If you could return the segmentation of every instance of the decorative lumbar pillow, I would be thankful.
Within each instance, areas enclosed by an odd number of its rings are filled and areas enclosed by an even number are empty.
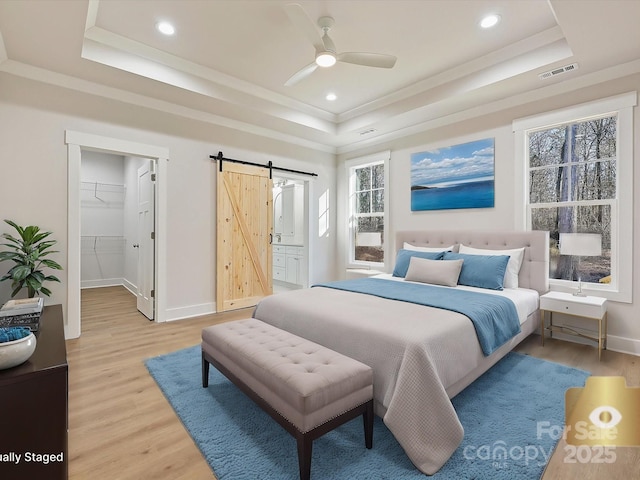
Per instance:
[[[444,253],[443,251],[433,252],[421,252],[402,249],[397,252],[395,267],[393,271],[393,276],[400,277],[405,277],[408,269],[411,258],[414,257],[424,258],[434,260],[439,260],[443,258]]]
[[[486,249],[479,249],[460,244],[459,249],[459,253],[465,254],[482,255],[507,255],[510,257],[505,275],[504,284],[504,288],[518,288],[519,284],[518,278],[524,256],[524,247],[515,249],[498,250]]]
[[[444,252],[444,260],[450,260],[463,259],[464,261],[457,284],[496,290],[503,290],[504,280],[506,268],[510,257],[506,255],[500,256],[462,254],[451,252]]]
[[[457,286],[458,280],[463,264],[463,259],[453,260],[433,260],[416,257],[412,257],[404,280],[454,287]]]
[[[453,245],[446,247],[424,247],[412,245],[404,241],[403,249],[408,250],[415,251],[430,252],[434,252],[453,251],[455,246]]]

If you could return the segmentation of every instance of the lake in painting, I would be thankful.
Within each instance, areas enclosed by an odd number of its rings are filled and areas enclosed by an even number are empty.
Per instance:
[[[425,210],[452,209],[469,208],[485,208],[494,206],[494,179],[489,179],[432,188],[412,190],[411,195],[411,207],[412,211]]]
[[[411,211],[472,208],[487,208],[494,207],[494,139],[482,140],[424,152],[411,154]]]

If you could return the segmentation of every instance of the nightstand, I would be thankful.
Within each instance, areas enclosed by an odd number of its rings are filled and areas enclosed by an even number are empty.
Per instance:
[[[569,293],[557,292],[549,292],[540,297],[541,325],[541,331],[542,345],[544,346],[545,331],[549,331],[551,339],[554,331],[589,339],[598,343],[598,355],[600,360],[602,351],[606,349],[607,331],[607,299],[593,296],[575,296]],[[560,313],[597,321],[598,325],[598,331],[597,336],[592,332],[578,327],[568,326],[553,325],[553,313]],[[545,318],[545,312],[549,312],[549,325],[546,325]]]

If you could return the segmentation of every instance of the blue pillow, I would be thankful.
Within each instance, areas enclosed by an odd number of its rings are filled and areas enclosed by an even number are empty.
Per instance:
[[[397,252],[395,267],[393,272],[393,276],[400,277],[405,277],[409,267],[411,257],[415,256],[421,258],[435,260],[440,260],[443,258],[444,252],[424,252],[401,249]]]
[[[444,252],[444,260],[464,259],[462,269],[457,284],[496,290],[503,290],[503,284],[506,269],[510,256],[506,255],[479,255],[463,254],[451,252]]]

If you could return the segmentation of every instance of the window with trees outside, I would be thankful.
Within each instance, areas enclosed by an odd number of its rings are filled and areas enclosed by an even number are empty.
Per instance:
[[[549,230],[552,243],[550,253],[550,278],[575,281],[580,279],[584,283],[606,283],[611,281],[611,243],[612,215],[617,197],[617,115],[608,116],[569,123],[528,133],[529,157],[529,199],[530,221],[532,230]],[[588,256],[565,254],[566,248],[561,251],[561,234],[594,234],[591,238],[600,243],[600,252],[594,256],[597,247],[590,256],[588,250],[583,250]]]
[[[384,263],[385,239],[385,187],[386,183],[385,164],[389,154],[381,154],[348,163],[350,216],[349,221],[349,264],[371,264],[380,265]]]
[[[525,173],[526,177],[525,208],[527,228],[533,230],[544,230],[550,233],[550,266],[549,277],[552,285],[570,286],[580,281],[582,288],[594,290],[601,294],[629,289],[631,278],[630,269],[622,265],[630,260],[622,245],[631,245],[631,225],[632,166],[633,160],[629,146],[632,142],[631,114],[620,109],[613,110],[597,104],[591,105],[592,111],[577,108],[590,115],[523,130],[526,160]]]

